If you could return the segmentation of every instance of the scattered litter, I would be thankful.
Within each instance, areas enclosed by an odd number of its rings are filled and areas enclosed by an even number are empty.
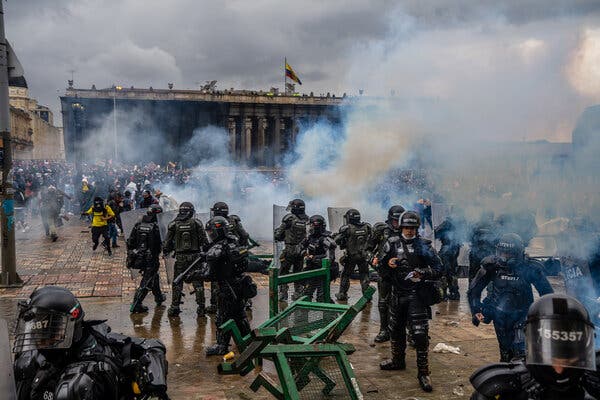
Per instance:
[[[458,321],[456,321],[452,320],[454,321],[449,321],[444,324],[447,326],[458,327],[460,325]]]
[[[465,393],[463,388],[459,386],[453,389],[452,393],[457,396],[464,396]]]
[[[181,367],[181,364],[177,363],[174,365],[177,367]]]
[[[460,348],[458,347],[451,346],[444,343],[439,343],[431,350],[435,353],[449,353],[460,354]]]

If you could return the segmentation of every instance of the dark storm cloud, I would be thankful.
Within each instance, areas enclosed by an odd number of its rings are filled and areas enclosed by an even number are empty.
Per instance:
[[[536,24],[542,33],[551,29],[554,20],[566,17],[575,20],[597,18],[600,2],[544,0],[532,1],[403,1],[324,1],[311,0],[288,2],[273,0],[202,1],[188,0],[153,1],[131,0],[85,1],[9,0],[5,8],[7,34],[25,68],[32,95],[57,110],[57,97],[63,91],[71,69],[75,70],[75,79],[77,87],[108,87],[114,84],[141,87],[165,87],[170,81],[180,88],[191,88],[207,80],[217,79],[219,88],[267,89],[272,86],[281,86],[283,78],[283,60],[286,56],[303,81],[302,91],[350,93],[367,86],[364,80],[394,82],[386,76],[374,76],[359,62],[362,50],[365,57],[373,57],[373,48],[382,47],[373,63],[398,58],[399,44],[426,41],[430,32],[459,30],[490,31],[500,39],[514,25]],[[409,51],[410,57],[419,56],[418,51]],[[356,69],[361,69],[362,77],[356,78]],[[424,50],[428,50],[428,43],[422,43]],[[458,38],[468,40],[468,34]]]

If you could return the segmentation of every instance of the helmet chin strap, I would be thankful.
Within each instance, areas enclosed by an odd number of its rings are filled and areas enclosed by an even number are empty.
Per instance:
[[[410,237],[405,236],[403,232],[401,235],[403,239],[408,240],[412,240],[416,238],[416,235],[414,235]]]

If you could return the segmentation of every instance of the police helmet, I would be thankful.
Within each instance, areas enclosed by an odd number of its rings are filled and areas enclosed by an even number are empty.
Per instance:
[[[211,211],[211,215],[212,217],[219,216],[227,218],[228,216],[229,210],[228,205],[224,202],[216,202],[212,207],[210,211]]]
[[[179,211],[180,213],[184,212],[188,213],[191,212],[191,213],[195,212],[194,206],[192,203],[188,202],[182,202],[179,207]]]
[[[323,233],[325,230],[326,226],[326,222],[324,217],[320,215],[314,215],[310,217],[309,221],[310,231],[315,234],[318,233]]]
[[[574,383],[580,377],[584,370],[596,371],[596,358],[594,346],[595,341],[594,326],[585,307],[575,298],[562,294],[548,294],[541,297],[533,303],[529,309],[525,328],[526,344],[526,365],[537,381],[556,387],[564,387]]]
[[[355,209],[350,209],[345,213],[344,218],[348,224],[359,224],[361,221],[361,216],[359,211]]]
[[[301,199],[294,199],[289,202],[289,203],[286,209],[288,211],[295,215],[304,215],[305,213],[305,202]]]
[[[394,205],[389,208],[388,213],[388,221],[394,220],[398,221],[400,220],[400,216],[405,212],[405,208],[403,206],[399,205]]]
[[[209,238],[213,242],[226,237],[228,229],[228,221],[224,217],[220,216],[215,216],[208,221],[205,226],[206,232]]]
[[[420,225],[420,218],[418,214],[416,212],[412,211],[404,211],[400,217],[399,224],[401,228],[407,227],[411,227],[418,228]]]
[[[15,341],[13,351],[17,353],[32,350],[57,349],[66,349],[71,347],[73,343],[77,343],[81,339],[83,332],[83,322],[84,312],[77,298],[66,288],[55,286],[46,286],[34,291],[26,302],[19,302],[19,312],[15,334]]]
[[[514,233],[509,233],[501,235],[500,239],[496,245],[496,254],[497,256],[509,259],[515,259],[522,258],[524,253],[524,246],[523,242],[521,238],[518,234]]]

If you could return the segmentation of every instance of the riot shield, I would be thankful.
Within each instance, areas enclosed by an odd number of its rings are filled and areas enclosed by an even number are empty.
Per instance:
[[[283,218],[287,213],[286,206],[281,206],[273,204],[273,231],[280,225]],[[273,262],[276,267],[280,269],[280,263],[279,258],[283,250],[284,246],[283,242],[273,241]]]
[[[331,231],[334,234],[338,232],[340,227],[345,224],[344,217],[345,213],[351,208],[349,207],[328,207],[327,210],[328,217],[328,221],[327,230]]]
[[[163,212],[157,215],[157,221],[159,228],[161,239],[163,242],[166,238],[168,226],[174,219],[177,215],[179,211],[166,211],[168,212]]]
[[[176,258],[168,256],[170,257],[165,257],[163,258],[165,266],[167,280],[168,284],[171,284],[174,278],[174,269],[175,259]]]
[[[123,232],[125,239],[128,239],[136,223],[140,221],[143,216],[146,215],[147,209],[143,208],[144,209],[137,209],[121,213],[120,216],[123,228]]]
[[[0,363],[5,366],[0,373],[0,393],[3,393],[2,398],[9,400],[17,400],[16,392],[16,388],[13,368],[12,367],[12,361],[9,338],[8,331],[7,321],[3,319],[0,319]]]

